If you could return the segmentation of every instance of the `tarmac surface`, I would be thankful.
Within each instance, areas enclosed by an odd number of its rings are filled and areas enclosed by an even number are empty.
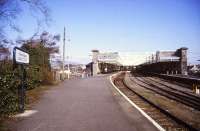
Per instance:
[[[33,110],[37,112],[29,116],[21,119],[17,122],[12,125],[14,131],[153,131],[158,129],[152,124],[133,107],[121,96],[120,96],[112,86],[108,78],[108,75],[101,75],[101,76],[79,79],[67,80],[58,86],[60,87],[53,88],[45,92],[41,99],[37,104],[33,106]]]

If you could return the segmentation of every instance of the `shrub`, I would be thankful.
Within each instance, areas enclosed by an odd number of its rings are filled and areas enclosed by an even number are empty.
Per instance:
[[[7,115],[11,114],[17,111],[18,105],[18,88],[20,85],[20,77],[22,74],[19,68],[19,65],[13,72],[13,68],[12,61],[4,60],[6,61],[0,61],[0,116]],[[29,65],[26,69],[27,73],[27,78],[25,83],[28,91],[29,90],[38,87],[42,84],[52,84],[53,82],[53,75],[50,71],[49,54],[50,52],[48,47],[47,49],[44,45],[40,44],[39,43],[36,47],[32,47],[31,44],[26,44],[22,46],[28,52],[30,56],[30,61]]]
[[[2,76],[0,76],[0,116],[8,115],[17,111],[18,106],[17,104],[18,102],[17,89],[19,86],[19,81],[14,75],[14,74],[9,73],[9,74]]]
[[[53,73],[49,71],[46,69],[43,70],[44,77],[43,82],[42,80],[43,84],[53,84],[54,79],[53,78]]]

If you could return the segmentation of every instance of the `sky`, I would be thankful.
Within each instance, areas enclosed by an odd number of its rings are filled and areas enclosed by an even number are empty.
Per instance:
[[[158,50],[175,50],[181,47],[188,47],[189,63],[200,63],[196,61],[200,58],[200,0],[56,0],[58,1],[50,0],[44,0],[51,11],[52,22],[48,26],[44,26],[43,29],[53,34],[60,34],[63,38],[63,28],[66,27],[66,37],[71,41],[66,43],[66,55],[70,54],[70,59],[75,61],[86,62],[90,61],[91,49],[97,49],[101,51],[112,52],[155,52]],[[18,35],[11,33],[12,37],[18,38],[16,37],[28,38],[33,34],[36,28],[36,23],[34,18],[25,11],[16,22],[21,28],[23,32]],[[62,51],[62,40],[60,44]]]

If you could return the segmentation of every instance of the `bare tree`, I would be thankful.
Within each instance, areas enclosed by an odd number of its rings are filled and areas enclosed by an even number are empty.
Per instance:
[[[60,35],[59,34],[57,35],[53,35],[48,32],[44,31],[40,36],[41,44],[43,44],[45,46],[50,46],[48,47],[55,46],[58,41],[60,41]]]
[[[50,11],[48,7],[46,5],[44,1],[45,0],[0,0],[0,41],[4,40],[6,35],[5,36],[6,32],[5,29],[9,28],[15,31],[19,32],[21,31],[19,27],[16,23],[16,20],[23,11],[24,7],[27,7],[30,11],[31,15],[35,18],[38,24],[36,25],[40,26],[41,24],[41,22],[45,22],[47,24],[51,21],[50,16]],[[33,36],[36,35],[35,33]],[[37,31],[36,33],[38,33]]]

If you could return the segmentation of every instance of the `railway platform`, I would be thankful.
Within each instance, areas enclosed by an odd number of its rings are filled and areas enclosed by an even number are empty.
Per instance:
[[[80,79],[68,80],[61,84],[57,87],[45,92],[45,93],[39,102],[33,106],[32,110],[36,110],[36,113],[22,118],[18,121],[11,125],[11,130],[20,131],[84,131],[146,131],[156,131],[157,129],[153,124],[142,115],[139,111],[134,108],[126,101],[121,96],[116,93],[109,80],[108,75],[103,75],[95,77]]]

